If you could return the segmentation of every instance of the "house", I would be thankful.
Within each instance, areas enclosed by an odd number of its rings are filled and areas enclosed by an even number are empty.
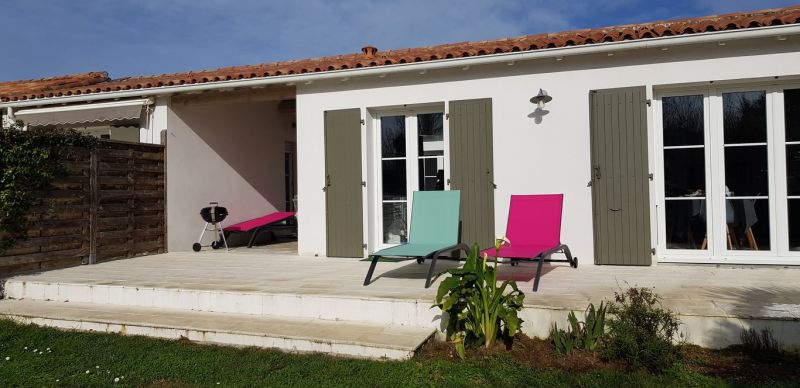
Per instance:
[[[189,251],[200,224],[198,209],[215,200],[228,207],[230,223],[245,220],[276,210],[298,210],[299,254],[358,258],[406,239],[411,193],[417,190],[462,190],[462,242],[488,244],[504,231],[510,194],[559,192],[565,195],[562,238],[586,264],[645,265],[668,262],[794,265],[800,262],[800,6],[759,11],[398,50],[382,50],[369,46],[354,54],[172,74],[113,79],[103,72],[0,83],[0,106],[6,123],[20,121],[29,127],[70,126],[108,138],[167,144],[167,231],[169,251]]]

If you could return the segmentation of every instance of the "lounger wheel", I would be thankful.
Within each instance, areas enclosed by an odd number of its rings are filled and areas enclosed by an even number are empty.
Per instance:
[[[425,260],[424,258],[417,258],[416,260],[417,264],[423,264]]]
[[[511,266],[514,267],[518,266],[519,264],[519,262],[514,260],[513,259],[510,263]]]
[[[200,243],[194,243],[192,246],[193,251],[198,252],[200,251],[202,247]]]
[[[217,249],[221,248],[221,244],[217,241],[213,241],[211,244],[211,248],[216,250]]]
[[[571,265],[573,268],[577,268],[578,266],[578,259],[576,256],[573,260],[573,264],[572,262]]]

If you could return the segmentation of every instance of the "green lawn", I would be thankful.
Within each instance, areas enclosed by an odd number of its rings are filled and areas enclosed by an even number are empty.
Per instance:
[[[61,331],[53,329],[20,325],[0,319],[0,386],[147,386],[170,387],[195,386],[298,386],[311,387],[334,386],[362,387],[367,386],[442,386],[459,387],[481,385],[497,387],[506,386],[727,386],[725,381],[700,375],[679,368],[661,376],[634,373],[614,373],[606,372],[579,374],[540,370],[517,364],[501,357],[468,362],[415,359],[403,362],[379,362],[338,358],[319,355],[297,355],[268,350],[219,347],[138,337]]]

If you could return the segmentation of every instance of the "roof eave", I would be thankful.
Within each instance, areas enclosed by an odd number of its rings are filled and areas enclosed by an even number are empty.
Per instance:
[[[198,84],[189,84],[96,93],[2,102],[0,108],[17,108],[135,97],[153,97],[180,93],[284,84],[288,85],[332,79],[338,79],[373,76],[396,73],[445,69],[486,64],[523,61],[600,53],[607,53],[643,49],[748,39],[800,35],[800,25],[793,24],[733,30],[730,30],[622,41],[589,44],[587,45],[550,48],[534,50],[492,54],[420,62],[397,64],[309,73],[220,81]]]

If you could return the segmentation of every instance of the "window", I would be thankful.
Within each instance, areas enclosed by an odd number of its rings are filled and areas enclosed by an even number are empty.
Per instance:
[[[419,190],[445,190],[445,148],[443,118],[442,112],[412,114],[388,115],[379,118],[380,160],[379,166],[380,186],[379,191],[380,203],[379,208],[382,229],[380,234],[382,245],[393,245],[407,242],[412,192]]]
[[[790,251],[800,251],[800,89],[789,89],[784,91],[784,115],[785,137],[786,167],[787,207],[788,227],[788,242]]]
[[[704,95],[669,96],[662,99],[663,121],[663,143],[665,210],[667,247],[671,249],[696,249],[705,250],[708,244],[707,237],[706,165],[704,102]]]
[[[663,261],[689,261],[709,259],[724,259],[728,262],[767,263],[792,263],[800,258],[800,87],[711,88],[704,91],[665,94],[657,97],[656,161],[661,171],[656,171],[658,200],[658,252]]]
[[[382,196],[383,231],[383,242],[389,244],[399,244],[407,241],[407,213],[408,203],[406,164],[406,116],[389,116],[381,118],[381,148]]]
[[[770,250],[769,169],[768,157],[766,91],[761,91],[722,93],[722,113],[724,148],[725,194],[725,214],[724,229],[727,234],[727,249],[732,250]]]

